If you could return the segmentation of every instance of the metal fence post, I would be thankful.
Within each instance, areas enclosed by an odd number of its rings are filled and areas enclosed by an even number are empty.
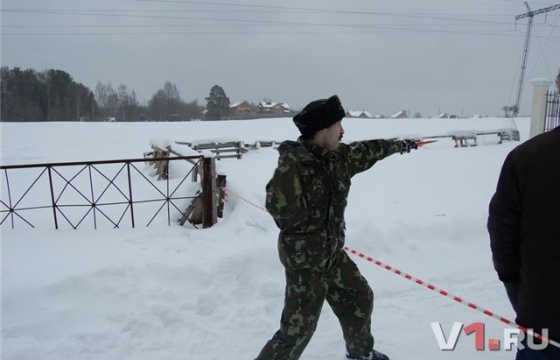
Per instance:
[[[58,224],[56,210],[56,204],[55,200],[53,184],[51,170],[52,166],[47,166],[48,172],[50,191],[51,193],[51,197],[53,212],[54,219],[55,229],[58,229]]]
[[[547,97],[546,112],[545,127],[544,131],[546,132],[552,130],[556,127],[560,125],[560,91],[548,91],[546,97]]]
[[[131,224],[133,229],[135,226],[134,212],[133,205],[134,204],[133,200],[132,189],[132,185],[130,167],[130,162],[127,162],[127,175],[128,179],[129,197],[129,202],[131,217]]]
[[[546,105],[547,101],[546,94],[550,85],[552,84],[552,81],[547,79],[542,78],[532,79],[531,82],[533,85],[533,94],[530,131],[529,138],[533,137],[544,132],[545,128],[546,112]]]

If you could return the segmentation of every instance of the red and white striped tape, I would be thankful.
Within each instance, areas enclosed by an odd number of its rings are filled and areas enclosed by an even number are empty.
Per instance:
[[[560,343],[547,338],[542,335],[537,333],[532,330],[522,326],[518,325],[514,322],[508,319],[498,315],[471,302],[465,300],[458,296],[451,294],[447,291],[439,288],[420,279],[403,272],[402,271],[364,254],[345,246],[344,249],[348,252],[368,261],[408,280],[412,281],[441,295],[452,299],[455,301],[467,306],[472,309],[481,312],[486,315],[496,319],[510,326],[514,327],[527,334],[560,348]],[[265,208],[246,199],[235,193],[225,190],[245,202],[263,211],[268,212]]]
[[[230,191],[226,188],[225,190],[226,194],[230,194],[233,195],[243,201],[263,211],[268,212],[267,209],[246,199],[235,193]]]
[[[447,291],[439,288],[420,279],[414,277],[402,271],[364,254],[345,246],[344,249],[348,252],[375,264],[393,273],[405,278],[442,295],[452,299],[473,309],[481,312],[486,315],[494,318],[504,323],[516,328],[525,333],[540,339],[544,342],[548,342],[553,345],[560,348],[560,343],[547,338],[542,335],[535,332],[530,329],[518,325],[512,321],[496,314],[473,303],[465,300],[458,296],[451,294]]]

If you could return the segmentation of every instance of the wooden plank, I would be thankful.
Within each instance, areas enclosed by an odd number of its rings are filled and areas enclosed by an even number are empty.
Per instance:
[[[248,151],[245,147],[243,141],[232,142],[218,143],[213,143],[193,144],[189,142],[179,141],[174,142],[180,145],[188,145],[194,150],[198,151],[207,150],[216,155],[216,159],[229,158],[236,158],[241,159],[243,153]],[[225,153],[227,155],[222,155]]]
[[[185,212],[182,213],[182,217],[181,217],[178,222],[182,227],[187,220],[193,224],[200,223],[200,221],[197,222],[196,219],[190,220],[189,219],[190,216],[197,207],[199,207],[199,203],[201,202],[200,193],[198,190],[196,194],[198,196],[192,200],[192,201],[185,211]]]
[[[198,150],[208,150],[213,153],[222,153],[239,152],[239,149],[237,148],[214,148],[212,149],[195,149]]]
[[[228,148],[239,148],[241,144],[241,142],[227,142],[223,143],[211,143],[199,144],[195,144],[190,147],[192,147],[197,150],[217,149]]]

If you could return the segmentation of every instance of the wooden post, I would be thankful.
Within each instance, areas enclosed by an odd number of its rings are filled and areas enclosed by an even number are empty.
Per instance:
[[[170,148],[169,147],[165,150],[160,148],[156,146],[152,146],[153,152],[153,158],[150,162],[150,164],[154,164],[154,166],[157,170],[158,180],[164,180],[168,178],[168,160],[153,160],[156,159],[165,159],[169,157]]]
[[[194,165],[192,173],[192,182],[196,182],[198,181],[198,177],[200,166],[200,162],[198,162]]]
[[[226,184],[226,175],[217,175],[216,180],[216,186],[218,189],[218,200],[217,217],[222,218],[223,216],[224,201]]]
[[[237,159],[241,159],[242,157],[242,148],[244,147],[244,143],[243,141],[239,141],[238,143],[237,141]]]
[[[203,160],[202,188],[203,210],[203,228],[208,228],[214,225],[217,221],[217,210],[216,197],[214,196],[216,187],[215,180],[216,175],[215,170],[215,158],[204,158]]]

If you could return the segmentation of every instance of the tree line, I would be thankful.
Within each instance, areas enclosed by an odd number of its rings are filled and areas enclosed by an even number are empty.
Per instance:
[[[185,121],[205,118],[215,120],[227,117],[230,103],[222,88],[216,85],[211,89],[206,106],[200,105],[197,100],[189,102],[182,100],[176,85],[166,81],[164,86],[153,94],[147,104],[140,104],[134,91],[129,90],[126,85],[119,85],[116,89],[109,83],[98,82],[94,91],[73,79],[71,75],[61,70],[52,69],[39,72],[31,69],[0,67],[0,121],[16,121],[20,122],[41,121],[105,121],[109,120],[122,121]]]

